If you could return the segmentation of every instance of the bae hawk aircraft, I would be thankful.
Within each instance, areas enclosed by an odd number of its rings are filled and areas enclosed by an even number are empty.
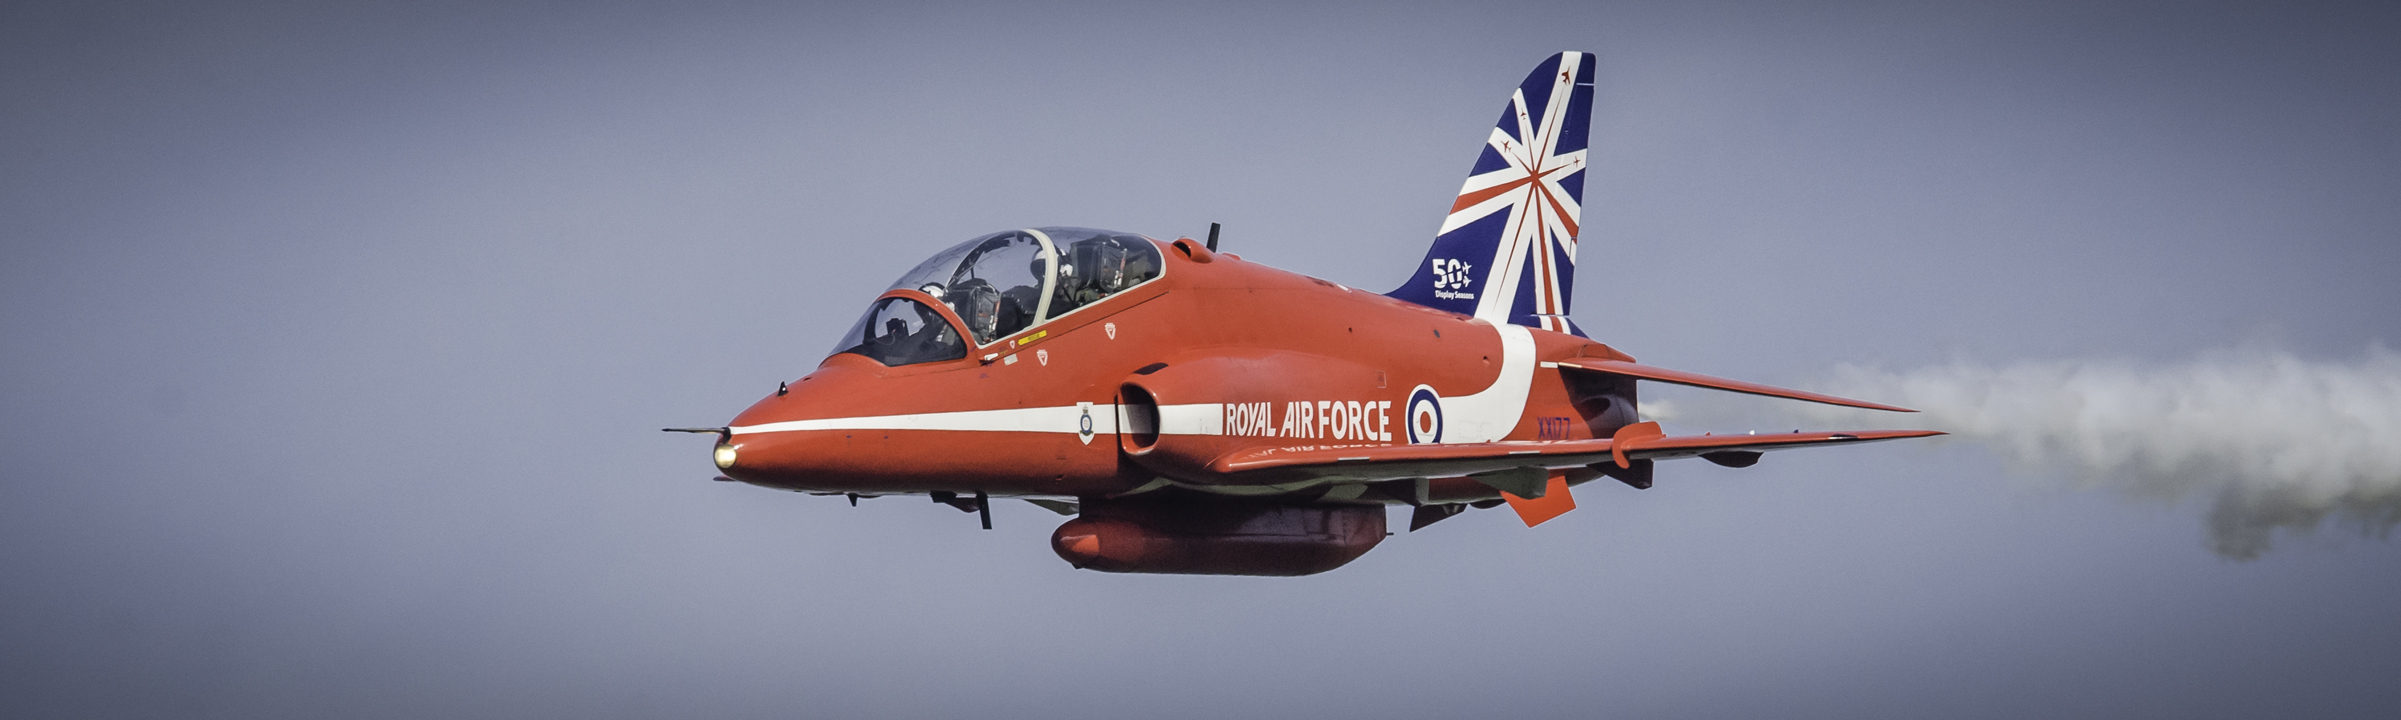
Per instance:
[[[1691,457],[1746,468],[1767,451],[1936,435],[1924,430],[1670,436],[1637,416],[1637,382],[1649,381],[1895,412],[1902,408],[1649,366],[1590,337],[1570,319],[1595,58],[1570,51],[1546,59],[1513,92],[1424,259],[1398,289],[1382,294],[1269,267],[1218,250],[1215,225],[1205,242],[1076,227],[1035,227],[991,233],[946,249],[904,273],[870,305],[813,373],[780,386],[723,427],[673,429],[718,435],[713,458],[723,478],[778,489],[861,498],[914,494],[989,518],[992,498],[1020,498],[1071,517],[1051,535],[1054,552],[1078,569],[1135,573],[1307,575],[1342,567],[1385,539],[1388,506],[1408,505],[1412,532],[1474,508],[1510,507],[1529,528],[1574,509],[1573,488],[1601,477],[1648,489],[1655,461]]]

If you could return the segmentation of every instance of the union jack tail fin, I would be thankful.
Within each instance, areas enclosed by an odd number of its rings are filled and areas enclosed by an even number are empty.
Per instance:
[[[1545,60],[1516,88],[1439,231],[1435,242],[1408,282],[1388,295],[1400,299],[1488,320],[1583,335],[1568,319],[1580,218],[1580,201],[1585,175],[1595,61],[1591,54],[1565,51]]]

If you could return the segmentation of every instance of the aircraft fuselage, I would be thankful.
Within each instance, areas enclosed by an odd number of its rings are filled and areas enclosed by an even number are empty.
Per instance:
[[[1606,438],[1635,419],[1633,384],[1572,377],[1542,363],[1567,358],[1632,359],[1585,338],[1530,328],[1502,326],[1251,262],[1183,240],[1161,244],[1162,277],[1088,307],[974,349],[958,360],[889,367],[855,354],[836,354],[784,392],[761,400],[732,421],[730,477],[755,484],[802,491],[869,495],[944,492],[1006,496],[1108,497],[1166,484],[1226,495],[1323,494],[1330,483],[1321,479],[1211,474],[1204,462],[1248,448],[1409,445],[1413,419],[1421,441],[1464,442]],[[1438,484],[1441,499],[1455,502],[1500,497],[1481,482]],[[1129,392],[1160,410],[1156,428],[1122,410]],[[1414,419],[1410,399],[1421,385],[1433,391],[1432,404],[1421,397]]]

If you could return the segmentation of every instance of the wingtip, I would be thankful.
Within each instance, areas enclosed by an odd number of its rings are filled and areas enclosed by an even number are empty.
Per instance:
[[[1919,413],[1914,409],[1862,400],[1825,395],[1820,395],[1825,399],[1791,398],[1841,406],[1900,413]],[[1828,402],[1835,399],[1841,402]]]
[[[1874,431],[1877,436],[1871,439],[1883,440],[1896,439],[1909,439],[1927,437],[1949,435],[1947,432],[1932,430],[1888,430],[1886,431]]]
[[[1831,439],[1841,441],[1861,441],[1868,442],[1917,438],[1944,435],[1949,433],[1932,430],[1869,430],[1867,431],[1840,431],[1829,433]]]

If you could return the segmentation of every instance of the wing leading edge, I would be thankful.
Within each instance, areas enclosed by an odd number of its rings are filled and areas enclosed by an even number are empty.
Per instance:
[[[1791,399],[1841,406],[1897,412],[1917,412],[1906,408],[1779,387],[1621,361],[1594,359],[1576,359],[1544,364],[1561,368],[1620,375],[1661,382],[1748,394]]]
[[[1288,476],[1292,479],[1337,477],[1368,482],[1401,479],[1465,476],[1517,468],[1557,469],[1636,460],[1684,458],[1716,453],[1759,452],[1943,435],[1940,431],[1906,430],[1683,436],[1648,435],[1636,428],[1656,432],[1656,424],[1644,423],[1608,439],[1373,446],[1300,446],[1265,448],[1230,454],[1211,462],[1210,470],[1228,475],[1247,474]]]

